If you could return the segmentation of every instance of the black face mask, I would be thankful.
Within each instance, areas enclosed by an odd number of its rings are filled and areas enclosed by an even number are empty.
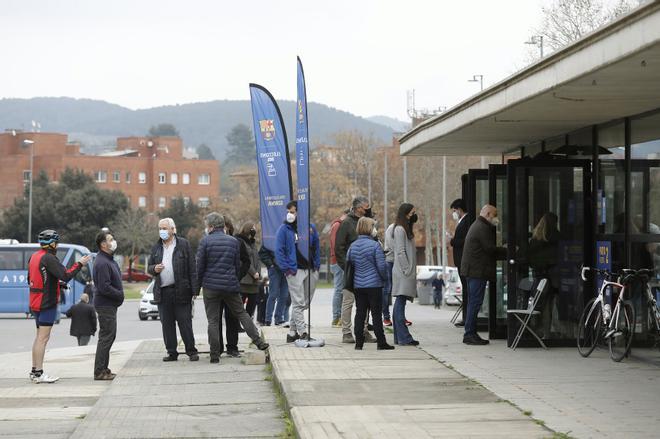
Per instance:
[[[365,209],[365,211],[364,216],[368,218],[373,218],[373,216],[374,216],[371,208],[367,208],[369,209]]]
[[[413,224],[417,222],[418,220],[418,216],[416,213],[412,215],[410,219],[410,223]]]
[[[256,230],[252,229],[251,229],[249,233],[249,234],[251,238],[255,238],[256,234]]]

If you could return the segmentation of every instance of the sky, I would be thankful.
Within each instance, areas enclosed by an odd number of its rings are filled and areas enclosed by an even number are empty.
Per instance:
[[[255,82],[267,87],[277,99],[296,99],[296,55],[301,57],[305,71],[309,101],[318,102],[365,117],[381,114],[407,121],[407,90],[415,90],[417,109],[451,107],[479,91],[479,83],[467,82],[474,74],[483,75],[484,87],[493,85],[525,66],[524,58],[530,47],[524,44],[540,21],[542,0],[418,0],[261,1],[81,0],[3,0],[0,18],[0,98],[26,98],[40,96],[64,96],[105,100],[133,109],[225,99],[249,99],[248,83]]]

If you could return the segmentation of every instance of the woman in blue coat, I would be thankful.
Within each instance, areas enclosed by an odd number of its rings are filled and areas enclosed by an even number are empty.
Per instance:
[[[354,281],[356,308],[357,308],[354,327],[354,333],[356,342],[355,349],[362,350],[364,342],[364,324],[363,326],[369,308],[373,316],[380,316],[382,311],[382,290],[387,274],[384,252],[381,246],[375,239],[376,233],[375,222],[372,218],[361,217],[357,224],[358,239],[351,244],[346,259],[354,265]],[[373,322],[374,331],[377,339],[377,350],[383,350],[395,349],[388,344],[385,337],[381,319],[374,317]]]

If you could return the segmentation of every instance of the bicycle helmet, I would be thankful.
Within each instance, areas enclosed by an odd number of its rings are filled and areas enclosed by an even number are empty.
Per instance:
[[[47,229],[39,233],[38,237],[38,241],[41,246],[44,247],[48,246],[55,242],[59,242],[59,234],[55,231],[51,229]]]

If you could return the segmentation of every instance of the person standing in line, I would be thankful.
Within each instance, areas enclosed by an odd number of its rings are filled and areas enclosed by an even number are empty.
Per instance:
[[[408,329],[407,320],[405,316],[405,309],[407,301],[412,301],[417,296],[416,281],[416,251],[414,240],[413,226],[418,220],[415,208],[412,204],[404,203],[398,209],[395,225],[392,231],[392,248],[394,255],[394,262],[392,276],[393,283],[391,296],[396,297],[393,309],[394,344],[418,346],[419,342],[412,337]]]
[[[320,264],[320,248],[318,234],[314,225],[310,223],[310,249],[311,263],[302,255],[298,247],[297,212],[297,201],[290,201],[287,205],[287,218],[277,231],[275,256],[278,265],[285,273],[292,305],[290,328],[286,338],[288,344],[298,339],[309,340],[309,335],[305,318],[304,312],[309,306],[313,297],[318,280]],[[307,282],[309,282],[309,297],[307,297]]]
[[[241,266],[239,241],[225,233],[225,218],[217,212],[211,212],[205,218],[206,234],[200,242],[197,254],[197,265],[198,279],[203,290],[203,296],[208,322],[208,335],[210,347],[210,363],[219,363],[221,351],[220,336],[222,314],[221,310],[225,303],[233,317],[237,318],[258,349],[266,351],[270,345],[260,338],[259,332],[252,320],[245,310],[240,295],[239,275]]]
[[[267,268],[269,280],[268,293],[266,304],[265,326],[269,326],[272,324],[279,326],[288,321],[288,304],[289,297],[288,286],[284,272],[278,266],[276,262],[275,253],[267,248],[262,244],[258,254],[261,261]]]
[[[364,342],[364,327],[362,323],[366,318],[368,309],[371,309],[372,315],[381,316],[382,289],[387,276],[384,252],[379,242],[374,238],[378,237],[374,219],[363,217],[358,220],[357,228],[358,238],[352,243],[347,255],[347,261],[355,266],[354,279],[356,310],[354,327],[356,344],[354,349],[362,350]],[[390,350],[395,348],[386,342],[382,321],[376,317],[373,321],[374,330],[377,340],[377,350]]]
[[[95,309],[89,302],[89,296],[84,292],[80,297],[80,301],[76,304],[70,307],[65,315],[71,319],[70,330],[70,335],[77,338],[78,346],[87,346],[91,338],[97,332],[97,317]]]
[[[191,361],[199,361],[199,356],[195,344],[192,322],[192,308],[195,299],[199,294],[200,288],[197,278],[196,262],[189,242],[176,234],[176,227],[173,218],[163,218],[158,222],[159,241],[152,247],[147,270],[154,278],[154,302],[158,304],[159,314],[167,356],[163,357],[164,362],[177,361],[178,357],[176,327],[177,323],[185,346],[186,353]]]
[[[394,261],[394,253],[392,249],[393,243],[393,230],[396,224],[392,223],[387,228],[385,232],[383,241],[386,264],[386,277],[383,289],[382,305],[383,315],[383,325],[392,327],[392,323],[390,311],[390,304],[392,288],[392,273]]]
[[[357,238],[357,223],[361,217],[372,217],[373,215],[368,198],[359,196],[353,199],[351,210],[339,227],[336,237],[335,246],[335,254],[338,266],[345,271],[346,255],[349,247]],[[351,321],[353,306],[355,302],[354,293],[343,288],[342,295],[342,303],[341,320],[343,337],[342,338],[342,343],[355,343],[351,327],[352,323]],[[376,342],[376,340],[367,330],[368,319],[365,319],[364,326],[365,342]],[[380,315],[376,317],[380,320]]]
[[[453,252],[453,258],[454,264],[457,268],[461,285],[462,307],[462,320],[455,323],[455,326],[460,327],[464,326],[469,299],[467,291],[468,283],[461,271],[461,266],[463,251],[467,234],[470,227],[466,214],[467,210],[465,201],[459,198],[453,201],[449,208],[452,210],[452,217],[456,223],[454,234],[450,241]]]
[[[341,308],[343,296],[344,278],[344,270],[338,265],[335,251],[336,235],[341,224],[351,210],[346,209],[340,217],[334,219],[331,225],[329,234],[330,242],[330,269],[333,275],[333,279],[334,291],[332,303],[332,319],[331,326],[336,327],[341,327]]]
[[[470,345],[485,345],[490,342],[481,338],[477,333],[477,319],[478,313],[483,303],[486,285],[488,281],[495,282],[496,278],[496,260],[506,258],[506,248],[496,246],[496,227],[499,222],[497,215],[497,208],[491,205],[485,205],[476,221],[471,225],[466,238],[461,265],[461,270],[467,278],[469,295],[463,343]]]
[[[248,254],[250,262],[247,272],[241,279],[240,283],[241,285],[242,296],[245,303],[246,310],[252,318],[256,308],[259,295],[259,289],[262,282],[261,277],[261,263],[259,259],[258,252],[255,239],[256,231],[254,223],[247,221],[241,228],[241,230],[237,237],[242,243]]]
[[[434,278],[432,282],[433,294],[434,305],[435,309],[439,309],[442,305],[443,297],[443,291],[445,287],[445,283],[443,277],[442,272],[439,272]]]
[[[59,312],[58,308],[61,298],[60,282],[69,282],[89,261],[91,256],[85,255],[68,270],[61,263],[56,255],[59,239],[59,235],[56,231],[48,229],[39,233],[38,238],[40,249],[31,256],[28,262],[29,306],[30,310],[34,317],[36,326],[36,333],[32,349],[32,368],[29,374],[30,379],[34,384],[47,383],[53,383],[59,380],[59,377],[49,376],[43,371],[43,363],[47,344],[49,340],[53,324],[57,319]]]
[[[112,256],[117,248],[117,242],[109,231],[103,230],[96,236],[96,243],[99,250],[95,259],[93,276],[96,293],[94,299],[94,305],[98,316],[99,326],[99,337],[97,343],[94,368],[94,380],[113,380],[116,376],[109,368],[110,351],[116,337],[117,325],[117,309],[124,302],[124,294],[120,268]]]

